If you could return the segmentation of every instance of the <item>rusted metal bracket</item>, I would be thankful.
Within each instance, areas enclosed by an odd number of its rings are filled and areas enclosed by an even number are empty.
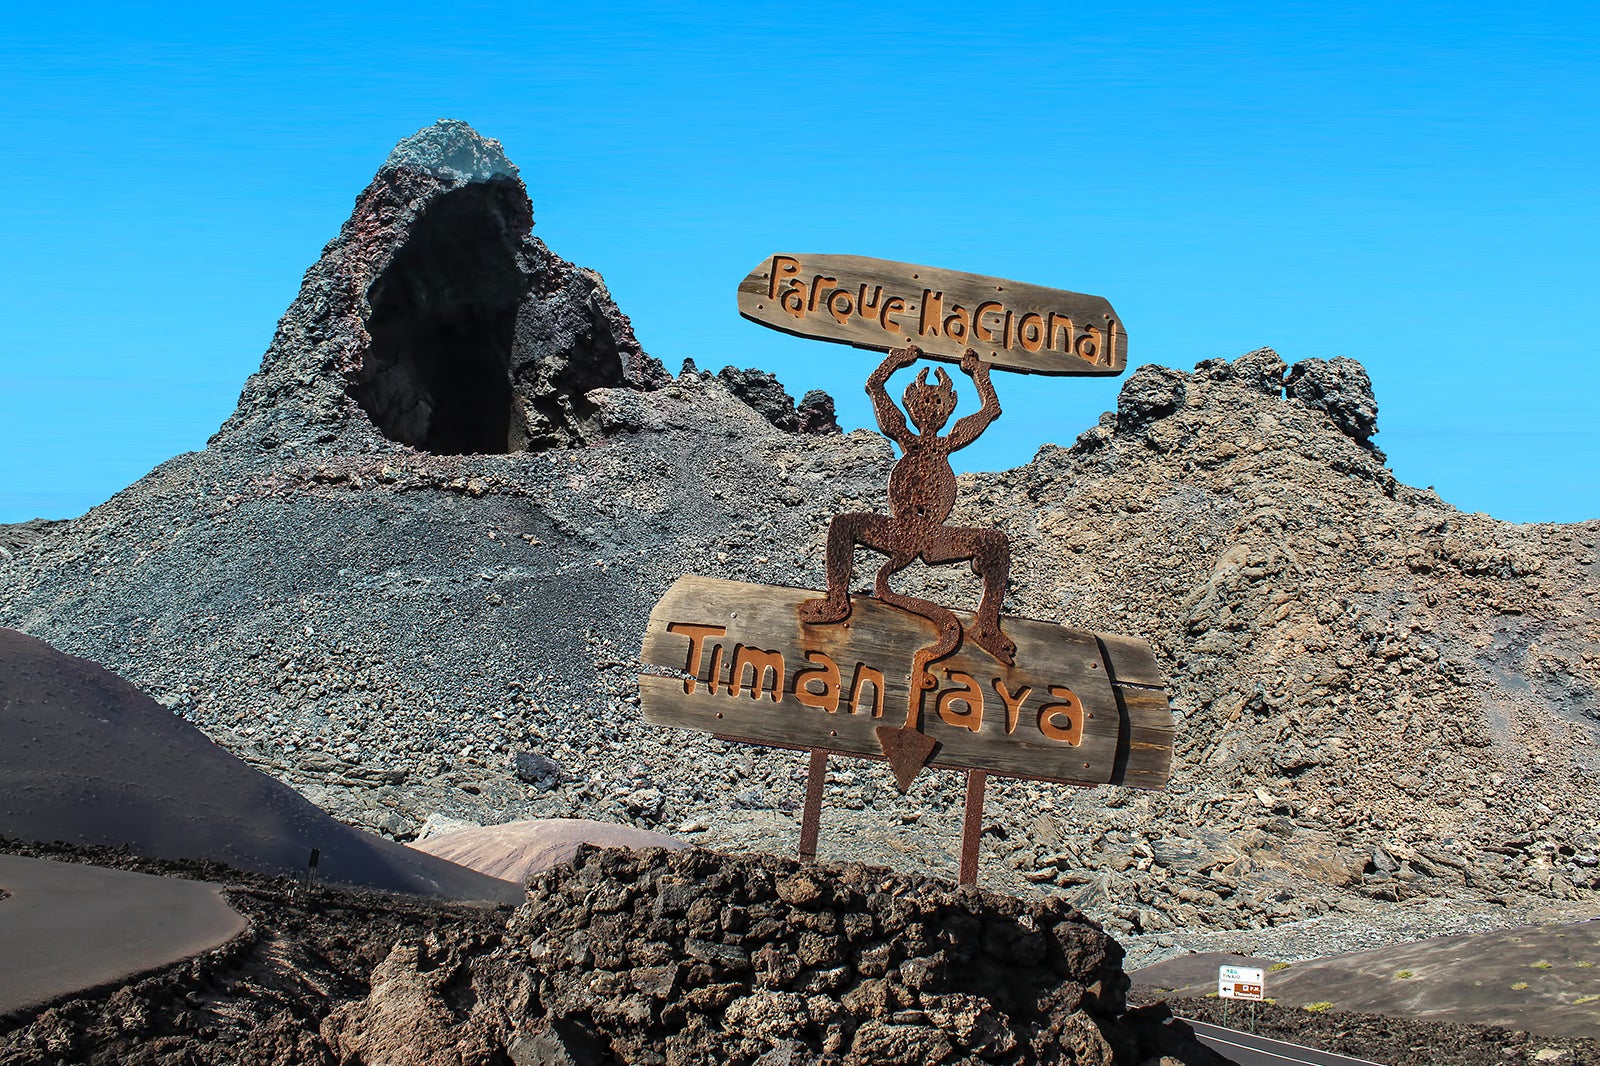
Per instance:
[[[959,861],[958,884],[976,886],[982,827],[984,801],[988,774],[981,770],[967,770],[966,775],[966,791]],[[828,752],[811,748],[808,768],[798,851],[798,856],[802,861],[813,862],[816,858],[820,826],[821,802],[827,772]],[[885,743],[901,743],[901,739],[895,738]]]
[[[978,855],[981,838],[984,798],[988,773],[981,770],[968,770],[959,869],[959,883],[965,885],[975,885],[977,881]]]
[[[815,861],[820,824],[821,799],[826,777],[828,752],[811,748],[810,754],[799,844],[799,858],[805,861]]]

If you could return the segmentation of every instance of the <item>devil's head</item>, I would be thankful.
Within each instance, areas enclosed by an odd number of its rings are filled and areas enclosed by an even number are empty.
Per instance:
[[[957,399],[950,378],[942,368],[935,368],[937,384],[930,385],[927,380],[928,371],[925,367],[906,389],[903,397],[905,409],[910,419],[921,433],[937,433],[944,426],[957,404]]]

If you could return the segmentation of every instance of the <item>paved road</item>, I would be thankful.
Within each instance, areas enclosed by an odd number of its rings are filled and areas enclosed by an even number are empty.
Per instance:
[[[11,893],[0,905],[0,1014],[44,1004],[60,996],[120,980],[188,958],[219,946],[247,928],[244,918],[227,906],[214,886],[198,882],[0,854],[0,884]]]
[[[1255,1036],[1248,1033],[1196,1021],[1184,1019],[1195,1031],[1202,1041],[1216,1051],[1243,1066],[1375,1066],[1383,1066],[1367,1060],[1354,1058]]]

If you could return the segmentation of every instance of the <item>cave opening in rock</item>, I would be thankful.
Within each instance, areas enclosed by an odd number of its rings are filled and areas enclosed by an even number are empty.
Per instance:
[[[521,236],[532,226],[527,201],[513,181],[494,181],[469,185],[442,195],[418,219],[409,238],[368,291],[370,344],[350,391],[381,432],[390,439],[436,454],[503,453],[527,447],[527,427],[515,403],[510,368],[517,313],[529,283],[517,255]]]

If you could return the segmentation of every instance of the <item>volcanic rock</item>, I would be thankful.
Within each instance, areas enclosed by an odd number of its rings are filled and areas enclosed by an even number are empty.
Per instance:
[[[586,394],[598,387],[655,388],[671,380],[659,363],[644,353],[597,273],[566,263],[532,235],[533,213],[524,184],[496,141],[485,140],[463,122],[443,120],[401,142],[357,200],[353,215],[305,276],[299,296],[284,316],[259,372],[246,383],[238,408],[209,446],[283,448],[292,454],[335,441],[343,452],[375,451],[384,439],[436,454],[501,453],[582,442],[596,432],[595,411]]]
[[[771,373],[755,369],[739,370],[729,365],[719,373],[718,377],[734,395],[747,403],[776,427],[787,432],[796,432],[799,426],[794,400]]]
[[[1184,404],[1187,376],[1183,372],[1152,365],[1138,367],[1120,390],[1118,398],[1116,427],[1119,432],[1135,435],[1152,423],[1175,413]]]
[[[1326,411],[1338,429],[1359,443],[1370,446],[1370,438],[1376,431],[1377,407],[1370,380],[1364,368],[1355,360],[1341,356],[1330,360],[1306,359],[1294,365],[1283,380],[1288,395],[1306,405]]]
[[[337,1061],[377,1066],[458,1066],[501,1061],[514,1020],[529,1009],[533,978],[508,960],[483,957],[484,941],[474,937],[442,936],[432,931],[418,940],[400,939],[372,971],[366,998],[340,1004],[320,1024],[318,1035],[338,1057]]]
[[[834,399],[824,390],[814,389],[806,392],[797,408],[798,428],[801,433],[822,434],[838,433],[843,432],[837,421]]]
[[[825,434],[840,432],[832,397],[823,390],[809,390],[798,406],[773,374],[755,369],[739,370],[729,365],[716,376],[733,395],[744,401],[775,427],[786,432]],[[693,361],[685,361],[685,372],[693,372]]]
[[[559,784],[562,775],[559,764],[545,756],[532,751],[518,751],[513,754],[513,764],[516,775],[521,781],[539,788],[548,790]]]
[[[1035,903],[895,874],[887,869],[686,851],[607,852],[584,846],[569,863],[537,876],[508,931],[514,946],[536,967],[539,1010],[523,1022],[524,1039],[569,1047],[574,1034],[600,1047],[604,1058],[627,1062],[730,1063],[832,1061],[913,1066],[978,1059],[1011,1063],[1143,1063],[1165,1055],[1174,1063],[1221,1063],[1180,1024],[1162,1025],[1159,1016],[1124,1013],[1128,979],[1120,968],[1121,950],[1096,925],[1059,900]]]

